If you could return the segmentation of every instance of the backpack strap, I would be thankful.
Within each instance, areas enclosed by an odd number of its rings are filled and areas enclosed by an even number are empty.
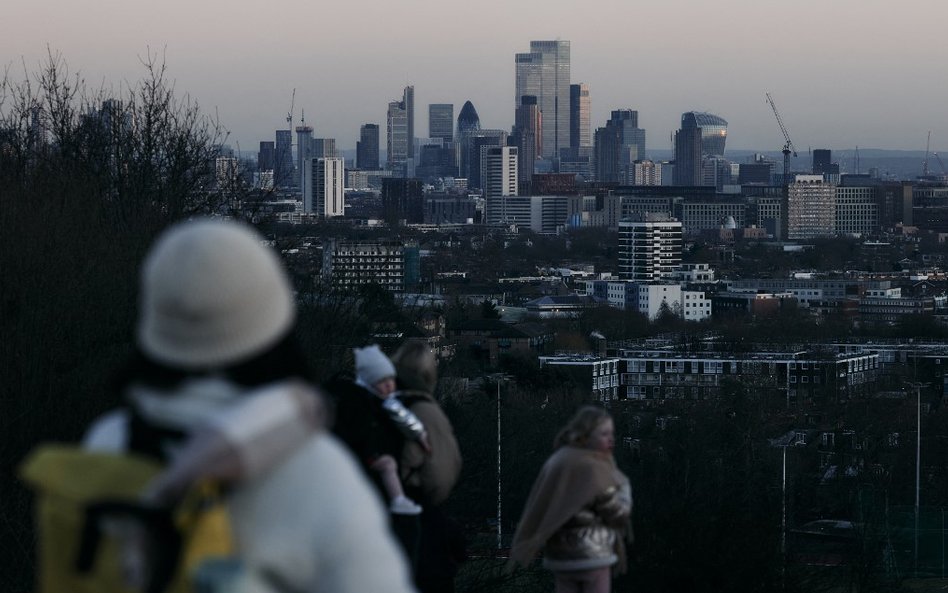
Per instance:
[[[164,593],[175,574],[181,554],[182,538],[175,524],[172,509],[151,507],[134,502],[115,500],[104,500],[90,505],[86,508],[75,569],[80,575],[92,571],[102,538],[103,522],[110,517],[126,520],[130,519],[142,525],[149,539],[148,551],[150,563],[149,580],[144,589],[145,593]]]

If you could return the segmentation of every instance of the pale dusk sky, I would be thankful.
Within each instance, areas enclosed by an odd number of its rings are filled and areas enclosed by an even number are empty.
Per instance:
[[[651,149],[667,149],[684,110],[710,111],[730,121],[728,149],[778,150],[784,142],[764,95],[771,91],[799,151],[808,147],[924,149],[927,131],[932,131],[932,150],[948,150],[948,33],[948,0],[798,0],[794,2],[767,0],[674,0],[504,1],[404,0],[400,2],[347,2],[172,0],[157,3],[138,0],[29,0],[6,5],[0,32],[0,60],[14,79],[22,77],[23,63],[34,71],[50,47],[92,86],[116,86],[142,76],[140,60],[149,50],[163,52],[177,92],[192,95],[208,113],[216,113],[230,132],[229,144],[256,152],[259,140],[273,140],[273,130],[283,127],[294,87],[297,125],[302,109],[317,137],[335,137],[340,148],[354,148],[361,123],[378,123],[384,131],[386,103],[400,97],[404,85],[415,85],[416,136],[427,136],[427,103],[455,103],[455,117],[466,99],[474,102],[484,127],[509,129],[513,121],[515,53],[528,51],[531,39],[571,40],[571,78],[590,85],[593,128],[603,125],[611,109],[636,108]]]

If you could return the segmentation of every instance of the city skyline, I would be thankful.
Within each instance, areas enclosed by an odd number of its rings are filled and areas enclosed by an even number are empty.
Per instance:
[[[14,79],[36,69],[50,47],[94,88],[103,85],[115,89],[142,76],[140,60],[149,50],[165,56],[169,78],[230,130],[229,144],[251,153],[285,123],[295,87],[295,126],[303,110],[317,137],[336,138],[341,149],[353,149],[363,123],[385,124],[386,104],[406,86],[414,84],[416,109],[431,103],[452,103],[457,112],[467,99],[477,107],[484,128],[509,129],[514,120],[514,56],[535,40],[562,40],[571,42],[571,82],[589,84],[592,128],[601,127],[614,109],[636,109],[650,138],[649,149],[668,150],[682,112],[707,110],[729,121],[729,149],[778,150],[784,142],[763,93],[772,92],[797,147],[924,149],[927,131],[932,130],[932,150],[948,149],[948,120],[942,112],[948,93],[938,57],[948,54],[948,41],[937,27],[948,10],[941,2],[909,0],[895,10],[880,1],[839,0],[831,4],[804,0],[787,9],[738,0],[711,5],[685,0],[657,5],[634,6],[610,0],[580,7],[571,3],[527,1],[513,5],[487,0],[476,7],[409,2],[396,5],[356,2],[330,9],[295,2],[264,18],[254,4],[239,2],[186,3],[170,0],[157,13],[149,7],[115,3],[98,11],[57,0],[10,6],[7,22],[18,23],[0,39],[4,66]],[[427,136],[427,126],[421,123],[414,135]],[[906,30],[921,43],[904,43]],[[359,23],[359,27],[327,26],[331,23]]]

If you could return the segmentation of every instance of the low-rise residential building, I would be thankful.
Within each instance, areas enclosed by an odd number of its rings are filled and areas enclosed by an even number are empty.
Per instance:
[[[588,390],[593,399],[604,402],[610,401],[618,398],[619,380],[619,358],[603,358],[590,355],[557,355],[539,357],[540,368],[549,367],[559,369],[568,373],[584,390]]]

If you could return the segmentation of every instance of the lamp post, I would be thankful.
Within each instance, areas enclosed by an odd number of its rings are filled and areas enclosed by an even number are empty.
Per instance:
[[[496,382],[496,432],[497,436],[496,453],[497,491],[496,510],[497,532],[497,550],[502,549],[502,470],[501,456],[502,450],[501,427],[501,382],[505,381],[510,377],[502,372],[491,376]]]
[[[916,458],[914,516],[914,540],[913,563],[916,578],[918,574],[919,540],[920,495],[920,460],[921,438],[921,410],[920,393],[921,387],[929,385],[927,383],[923,383],[917,382],[906,382],[907,385],[915,388],[916,394]]]

